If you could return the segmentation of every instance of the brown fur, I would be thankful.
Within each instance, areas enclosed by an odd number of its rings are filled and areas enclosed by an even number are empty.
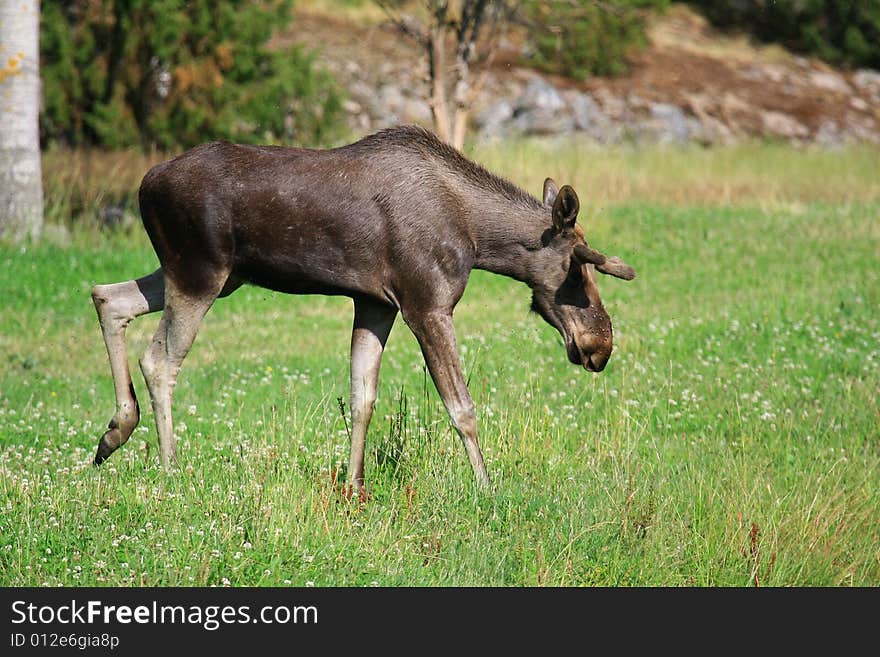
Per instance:
[[[141,364],[156,414],[163,463],[174,462],[174,439],[171,421],[171,393],[182,362],[210,305],[245,282],[288,293],[346,295],[355,301],[355,320],[352,342],[352,454],[349,478],[359,488],[363,486],[363,453],[383,348],[398,311],[419,341],[430,372],[464,444],[479,482],[488,481],[477,441],[475,411],[458,362],[452,314],[473,268],[490,270],[527,283],[533,289],[533,309],[561,332],[571,361],[595,372],[603,369],[612,351],[612,328],[596,286],[593,263],[601,262],[587,246],[584,233],[576,223],[579,202],[572,188],[545,181],[543,202],[471,161],[424,129],[408,126],[381,131],[350,145],[328,151],[218,143],[204,144],[151,169],[143,179],[139,197],[143,223],[161,264],[160,270],[137,281],[94,287],[93,296],[105,337],[117,394],[117,413],[99,444],[97,464],[127,440],[140,418],[125,358],[124,330],[133,317],[164,308],[162,320]],[[614,257],[602,272],[628,279],[633,271]]]

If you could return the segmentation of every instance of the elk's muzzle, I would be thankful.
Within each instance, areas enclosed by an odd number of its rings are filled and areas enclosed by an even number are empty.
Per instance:
[[[569,360],[574,364],[582,365],[587,371],[600,372],[605,368],[613,350],[613,343],[609,332],[608,336],[593,334],[589,334],[573,341],[567,348]]]

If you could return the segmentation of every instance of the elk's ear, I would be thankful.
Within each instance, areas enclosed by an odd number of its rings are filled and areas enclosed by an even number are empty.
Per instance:
[[[549,177],[545,179],[543,186],[543,204],[551,208],[558,194],[558,188],[554,180]]]
[[[616,257],[607,258],[604,263],[596,265],[596,270],[606,274],[611,275],[626,280],[630,280],[634,279],[636,275],[634,269],[615,256]]]
[[[576,222],[579,209],[579,201],[577,196],[573,189],[568,185],[564,185],[559,191],[554,200],[552,207],[552,213],[553,225],[557,232],[572,228]]]

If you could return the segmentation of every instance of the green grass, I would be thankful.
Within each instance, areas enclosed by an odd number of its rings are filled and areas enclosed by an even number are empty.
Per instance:
[[[167,477],[158,466],[153,418],[136,363],[159,317],[140,318],[129,330],[130,358],[143,411],[143,426],[100,470],[87,466],[114,407],[108,363],[89,296],[90,285],[138,276],[156,267],[155,258],[141,233],[95,237],[94,231],[75,232],[72,247],[0,248],[0,585],[614,585],[828,586],[880,584],[880,266],[880,201],[848,201],[842,171],[857,171],[862,153],[833,155],[846,164],[826,174],[831,202],[801,191],[797,165],[771,200],[676,204],[641,201],[586,207],[590,242],[634,265],[639,278],[629,283],[603,277],[599,285],[615,326],[616,350],[606,371],[596,376],[569,364],[556,331],[528,312],[529,290],[513,281],[477,271],[456,314],[462,359],[478,409],[480,438],[494,485],[488,494],[476,490],[464,451],[451,429],[411,334],[400,320],[389,339],[368,446],[367,475],[372,496],[366,504],[347,502],[334,478],[344,476],[348,439],[336,398],[347,398],[350,300],[285,296],[247,287],[213,307],[180,376],[174,399],[181,472]],[[735,165],[724,150],[709,168],[766,169],[767,153],[760,148]],[[524,166],[516,180],[533,188],[547,172]],[[658,180],[672,180],[654,155]]]

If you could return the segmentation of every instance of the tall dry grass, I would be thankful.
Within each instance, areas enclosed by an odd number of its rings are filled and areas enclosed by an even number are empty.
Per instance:
[[[591,206],[632,202],[644,202],[680,206],[734,205],[767,206],[815,202],[874,202],[880,200],[880,148],[868,146],[855,146],[834,150],[809,147],[794,148],[786,144],[754,142],[724,148],[682,147],[646,147],[624,146],[605,148],[590,143],[574,141],[519,140],[510,142],[477,144],[470,150],[473,158],[536,194],[540,191],[544,175],[554,177],[558,182],[571,184]]]
[[[523,139],[490,143],[475,143],[465,150],[471,158],[537,195],[546,176],[574,186],[586,208],[598,209],[607,206],[640,201],[670,206],[711,206],[738,205],[768,207],[817,202],[843,203],[880,201],[880,148],[868,146],[855,146],[843,149],[793,148],[785,144],[756,142],[723,148],[636,146],[601,147],[589,142]],[[150,167],[170,156],[159,152],[80,150],[52,150],[42,156],[47,218],[50,223],[105,225],[120,211],[137,216],[136,192],[141,179]]]
[[[43,153],[42,161],[44,193],[47,220],[52,223],[93,225],[103,223],[106,208],[114,208],[136,212],[136,197],[138,187],[143,176],[149,168],[168,156],[157,152],[145,153],[134,150],[118,151],[107,151],[95,149],[52,149]]]

